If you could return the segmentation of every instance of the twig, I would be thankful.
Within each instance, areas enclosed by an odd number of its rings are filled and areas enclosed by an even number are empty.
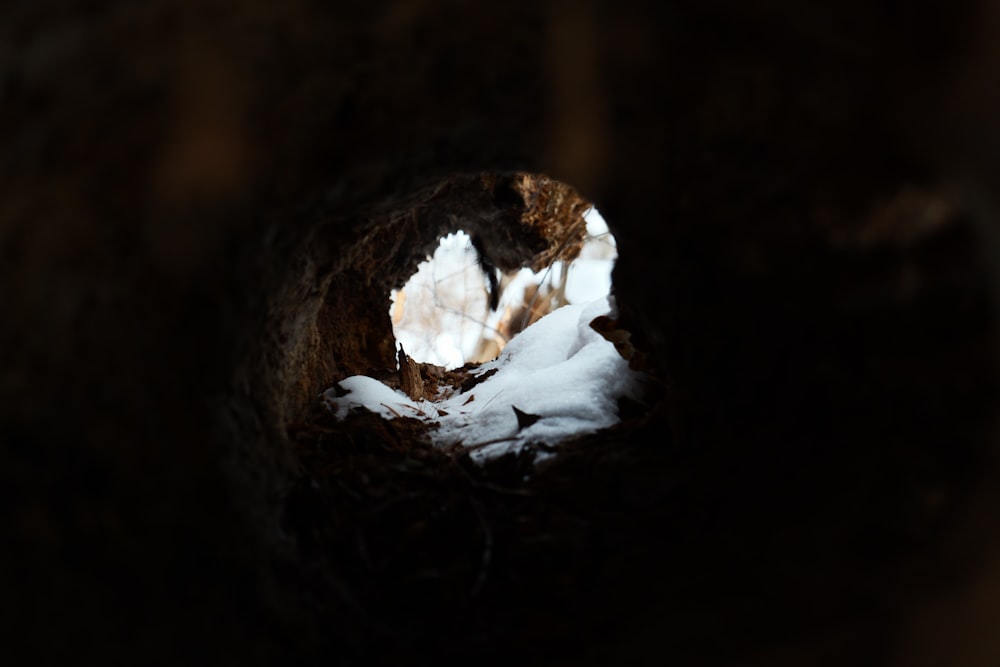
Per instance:
[[[422,409],[417,406],[404,404],[400,404],[404,407],[408,408],[412,410],[421,416],[426,418],[427,416],[426,412]]]
[[[402,415],[387,404],[383,403],[379,404],[384,407],[394,414],[397,418],[402,418]]]

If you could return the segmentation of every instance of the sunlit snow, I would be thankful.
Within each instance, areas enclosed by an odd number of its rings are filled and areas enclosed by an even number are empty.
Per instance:
[[[495,370],[491,376],[465,392],[457,392],[435,401],[415,401],[373,379],[359,375],[338,382],[341,392],[331,388],[324,395],[324,402],[341,420],[354,408],[368,409],[388,419],[406,415],[432,424],[431,438],[438,445],[460,444],[473,449],[472,456],[479,460],[518,450],[528,442],[554,444],[565,439],[611,426],[619,420],[617,403],[620,397],[639,398],[641,374],[633,371],[612,345],[589,325],[598,315],[614,315],[613,299],[605,296],[584,304],[572,304],[556,310],[523,331],[506,346],[498,358],[475,369],[478,377]],[[533,424],[520,429],[513,407],[539,417]]]

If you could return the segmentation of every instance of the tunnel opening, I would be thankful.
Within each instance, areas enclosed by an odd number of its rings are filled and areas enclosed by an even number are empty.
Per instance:
[[[389,654],[410,660],[417,649],[439,656],[464,655],[505,638],[539,632],[537,646],[566,642],[577,623],[607,622],[607,633],[619,623],[613,610],[565,609],[567,600],[613,595],[613,581],[580,588],[593,567],[623,546],[584,517],[599,512],[601,524],[627,515],[633,499],[620,472],[628,468],[640,479],[652,460],[663,466],[673,456],[665,441],[647,435],[662,428],[665,393],[625,294],[611,288],[611,265],[618,259],[606,225],[595,219],[594,207],[569,186],[540,175],[488,173],[453,177],[386,206],[371,208],[340,264],[333,264],[303,362],[308,405],[286,427],[302,474],[284,502],[282,530],[294,538],[308,571],[302,575],[307,597],[332,598],[358,612],[349,620],[360,645],[380,640]],[[390,293],[413,295],[407,282],[441,244],[461,230],[475,241],[473,258],[481,306],[489,300],[489,281],[481,266],[496,267],[496,283],[521,301],[497,299],[501,319],[518,305],[531,305],[504,345],[458,365],[416,360],[417,346],[397,346]],[[546,349],[554,344],[576,375],[553,363],[532,376],[507,372],[520,351]],[[448,416],[466,421],[442,436]],[[583,415],[583,428],[567,428],[565,423]],[[560,387],[540,383],[545,376],[563,379]],[[582,275],[574,260],[594,263]],[[367,389],[373,400],[351,403]]]
[[[304,375],[311,386],[310,414],[325,408],[340,422],[366,410],[393,421],[392,428],[413,428],[447,450],[459,446],[481,447],[503,442],[545,446],[617,424],[621,415],[632,416],[649,407],[650,381],[655,375],[646,354],[636,347],[635,325],[612,288],[612,271],[618,256],[614,236],[598,210],[570,187],[546,176],[520,173],[458,176],[422,191],[392,208],[374,209],[343,266],[335,268],[317,317],[313,346]],[[509,349],[508,345],[534,328],[541,328]],[[498,420],[502,412],[502,427],[483,427]],[[488,447],[494,454],[506,452],[505,447]]]
[[[885,207],[844,217],[864,233],[838,237],[800,257],[800,248],[734,234],[719,250],[711,226],[695,226],[673,245],[642,249],[665,251],[678,284],[710,285],[721,274],[730,288],[703,300],[674,298],[663,308],[660,289],[642,290],[643,271],[628,263],[629,236],[622,234],[613,294],[619,312],[600,334],[651,378],[640,401],[617,403],[621,422],[557,443],[529,442],[480,459],[468,448],[435,444],[427,419],[404,408],[391,417],[361,408],[338,420],[339,401],[351,393],[342,380],[358,376],[400,392],[411,402],[445,385],[477,392],[474,364],[449,369],[413,359],[396,345],[389,299],[449,235],[464,229],[499,271],[538,270],[566,258],[566,234],[591,205],[571,188],[541,176],[521,173],[457,175],[363,210],[349,221],[320,225],[304,243],[317,258],[308,288],[317,291],[315,310],[294,315],[311,323],[300,343],[298,395],[286,409],[288,439],[301,472],[282,501],[282,529],[297,549],[293,570],[302,598],[339,631],[328,651],[342,653],[348,637],[358,658],[377,645],[381,661],[444,660],[490,653],[493,664],[507,663],[530,649],[533,659],[570,654],[581,634],[620,648],[652,613],[671,623],[673,648],[698,655],[715,642],[720,612],[734,646],[797,633],[831,618],[855,618],[854,596],[876,595],[868,584],[876,579],[903,591],[908,580],[893,568],[926,535],[944,534],[947,512],[928,509],[925,460],[940,466],[958,509],[965,466],[941,446],[948,438],[908,419],[913,405],[933,406],[938,396],[924,382],[901,387],[895,375],[861,365],[844,374],[844,359],[856,364],[900,347],[900,331],[935,330],[938,308],[971,308],[985,302],[941,299],[979,285],[973,273],[939,276],[941,253],[966,253],[972,233],[958,215],[918,239],[893,233],[913,226],[903,205],[887,225]],[[858,417],[867,383],[901,399],[885,403],[875,431]],[[938,277],[932,291],[904,291],[894,280],[910,266]],[[656,309],[674,319],[669,342],[661,329],[643,330],[638,317]],[[949,378],[945,366],[924,366],[915,342],[907,362],[929,374]],[[352,229],[330,258],[322,254],[325,235]],[[953,398],[975,416],[984,404],[957,392]],[[826,545],[849,544],[854,551],[832,562]],[[774,599],[775,594],[791,604],[750,608],[742,601]],[[871,323],[873,298],[895,319]],[[669,347],[670,385],[657,358]],[[854,567],[862,560],[872,580],[858,581]],[[514,403],[529,419],[537,413]],[[911,457],[914,442],[925,459]]]
[[[462,231],[447,234],[404,285],[390,293],[397,368],[341,379],[323,394],[323,403],[341,421],[358,411],[373,412],[390,421],[405,415],[425,423],[436,447],[467,449],[477,461],[533,445],[549,446],[538,455],[549,456],[560,442],[619,423],[620,403],[641,403],[646,376],[634,359],[630,333],[619,327],[611,277],[617,253],[613,236],[600,213],[592,205],[571,221],[560,244],[577,246],[536,271],[527,266],[503,271],[493,266],[481,241]]]
[[[997,3],[444,2],[222,3],[118,3],[5,3],[2,247],[4,276],[2,472],[7,650],[45,663],[538,664],[965,664],[998,665],[997,347],[1000,263],[997,187]],[[614,275],[620,326],[670,374],[669,401],[651,401],[617,425],[565,443],[544,462],[522,450],[481,463],[433,445],[421,421],[360,412],[339,423],[318,398],[338,379],[360,374],[399,376],[387,299],[447,234],[471,225],[498,268],[546,254],[574,195],[537,177],[476,169],[545,168],[579,186],[614,222],[623,258]]]

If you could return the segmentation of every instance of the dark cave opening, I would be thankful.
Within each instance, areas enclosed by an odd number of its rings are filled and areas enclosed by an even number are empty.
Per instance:
[[[610,582],[596,590],[582,584],[620,548],[623,534],[636,546],[646,538],[626,518],[637,493],[622,471],[670,459],[669,439],[664,439],[664,390],[646,353],[635,348],[645,336],[627,331],[624,322],[603,318],[601,335],[625,365],[641,366],[648,381],[641,401],[618,401],[620,423],[552,445],[531,441],[502,455],[479,461],[461,445],[441,448],[429,442],[426,423],[404,414],[390,420],[362,410],[340,422],[316,397],[287,429],[302,475],[286,500],[282,523],[314,568],[303,584],[357,607],[358,645],[383,635],[388,653],[403,656],[418,648],[442,656],[466,654],[505,639],[555,647],[570,641],[578,622],[618,625],[617,613],[600,614],[572,602],[581,596],[591,604],[609,604],[603,596],[647,595],[640,591],[622,592]],[[587,235],[583,214],[592,206],[569,187],[543,176],[515,173],[456,177],[372,212],[330,280],[316,319],[315,346],[305,375],[323,389],[350,374],[366,375],[412,395],[433,394],[443,385],[475,384],[475,362],[451,371],[407,358],[397,351],[385,300],[390,288],[400,287],[445,235],[464,227],[478,236],[477,251],[489,254],[490,263],[510,273],[526,267],[540,272],[555,261],[575,259]],[[652,428],[662,436],[639,447]],[[340,583],[333,589],[323,578],[335,576]],[[416,388],[406,380],[407,371],[416,376]],[[585,469],[610,462],[603,472]],[[627,305],[629,295],[615,294]]]
[[[594,207],[570,187],[546,177],[519,172],[507,174],[485,173],[446,179],[391,204],[383,204],[361,214],[363,221],[343,257],[324,274],[315,276],[325,294],[315,313],[315,326],[306,325],[299,371],[305,391],[295,397],[299,404],[291,409],[293,419],[300,417],[320,393],[347,376],[367,374],[378,380],[390,380],[394,389],[407,380],[406,392],[414,399],[436,395],[431,386],[447,369],[434,364],[417,364],[415,380],[408,381],[400,367],[398,343],[385,304],[386,295],[403,287],[444,236],[457,232],[471,234],[480,264],[491,267],[503,281],[521,271],[542,272],[565,262],[569,267],[589,241],[586,215]],[[644,339],[638,322],[629,321],[629,297],[615,291],[614,298],[622,314],[615,319],[604,318],[599,327],[601,335],[614,344],[623,358],[656,374],[646,354],[635,346]],[[518,331],[561,303],[539,285],[534,293],[547,298],[525,301]],[[310,235],[306,245],[323,247],[323,228]],[[462,364],[468,373],[473,364]]]
[[[551,457],[559,443],[618,424],[623,410],[633,415],[647,407],[644,395],[656,378],[646,353],[636,349],[633,334],[621,325],[611,277],[617,256],[613,236],[599,213],[567,186],[543,177],[515,174],[522,197],[521,230],[541,229],[546,236],[545,258],[522,256],[519,266],[496,268],[491,257],[504,251],[486,246],[477,230],[471,236],[461,229],[441,237],[433,255],[424,255],[416,273],[392,292],[393,363],[368,367],[365,373],[338,377],[323,393],[321,403],[342,421],[358,410],[376,412],[389,421],[403,416],[425,423],[427,436],[446,449],[469,449],[477,460],[525,447],[543,447],[538,456]],[[458,225],[471,216],[488,219],[495,212],[466,210],[448,214]],[[339,336],[370,337],[363,321],[358,327],[341,326]],[[360,255],[385,252],[369,244]],[[373,299],[347,295],[359,304]],[[390,269],[380,260],[377,270]],[[448,207],[445,200],[430,205]],[[368,236],[361,243],[374,243]]]
[[[3,533],[0,616],[11,655],[31,655],[38,664],[328,664],[721,665],[996,665],[1000,610],[998,406],[997,83],[1000,24],[994,3],[735,3],[542,0],[521,5],[442,1],[133,3],[6,3],[2,8],[0,262],[4,324],[0,329],[0,523]],[[369,374],[417,391],[441,381],[427,365],[400,377],[387,299],[447,233],[466,228],[498,271],[554,259],[563,211],[587,203],[555,182],[574,184],[613,221],[622,257],[613,277],[621,330],[656,380],[645,403],[618,405],[622,422],[561,444],[555,456],[539,445],[482,462],[429,443],[424,422],[360,412],[338,422],[318,398],[341,378]]]
[[[959,488],[971,469],[927,440],[924,459],[936,461],[952,492],[945,510],[923,504],[934,488],[921,464],[898,465],[905,457],[890,437],[860,487],[842,487],[837,479],[871,463],[865,441],[835,452],[818,438],[811,449],[782,448],[779,462],[732,444],[721,447],[691,440],[692,423],[703,433],[741,427],[758,443],[765,433],[809,429],[826,418],[824,404],[772,424],[771,413],[748,415],[743,406],[756,404],[729,391],[728,416],[736,426],[693,423],[690,409],[682,422],[675,417],[690,398],[671,394],[662,380],[648,403],[624,408],[622,424],[560,444],[557,454],[539,463],[537,455],[555,450],[536,444],[482,463],[460,448],[442,449],[429,442],[426,423],[403,415],[389,421],[375,414],[354,413],[341,423],[317,399],[319,392],[349,374],[369,375],[404,390],[406,368],[416,373],[418,393],[443,381],[434,366],[399,359],[385,302],[387,291],[402,285],[443,236],[478,220],[493,262],[508,269],[550,260],[559,253],[559,210],[580,211],[588,204],[566,189],[551,207],[558,214],[531,218],[532,188],[564,187],[542,177],[513,173],[453,177],[409,195],[368,209],[330,275],[302,367],[311,387],[307,403],[286,428],[299,471],[283,503],[281,522],[297,549],[297,585],[311,603],[340,610],[318,621],[343,624],[359,657],[377,643],[381,660],[404,660],[418,652],[429,660],[474,655],[490,647],[492,660],[504,662],[529,646],[537,660],[571,651],[581,631],[619,647],[651,614],[671,617],[673,651],[708,655],[768,637],[774,641],[821,623],[883,625],[874,612],[855,613],[858,597],[899,595],[909,579],[892,568],[926,535],[945,535],[949,529],[943,519],[966,505]],[[927,232],[927,243],[901,238],[903,261],[933,265],[939,252],[967,252],[968,228],[959,217]],[[633,327],[645,363],[671,356],[641,345],[664,335]],[[623,315],[651,307],[650,294],[625,290]],[[826,550],[840,541],[856,545],[855,560],[833,561]],[[775,304],[768,327],[794,326],[794,315]],[[732,644],[709,649],[722,613]],[[795,604],[741,606],[739,600],[773,598],[794,599]],[[941,289],[964,289],[970,276],[952,275]],[[878,283],[887,255],[868,260]],[[911,527],[869,539],[886,525]],[[794,386],[778,387],[788,401],[800,394]],[[734,377],[731,384],[744,392],[750,378]],[[307,245],[313,248],[324,232],[321,223]],[[863,508],[870,502],[884,514],[869,517]],[[857,249],[847,242],[836,249],[854,257]],[[737,314],[743,307],[735,293],[729,303]],[[732,360],[736,354],[717,347],[714,352]],[[899,486],[884,497],[886,479]],[[784,493],[796,497],[796,508],[786,505]],[[857,341],[860,351],[879,340]],[[745,323],[761,316],[740,314]],[[823,319],[821,306],[810,317]]]

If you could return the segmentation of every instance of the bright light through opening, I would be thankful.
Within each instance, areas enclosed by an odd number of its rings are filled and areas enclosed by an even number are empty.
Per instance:
[[[401,356],[397,377],[384,381],[360,374],[345,378],[323,393],[323,405],[341,421],[360,409],[391,420],[403,417],[425,423],[430,441],[439,447],[465,447],[473,461],[484,461],[537,444],[549,447],[532,451],[536,461],[554,455],[551,446],[619,423],[622,401],[642,405],[645,379],[641,357],[630,342],[631,333],[620,327],[614,298],[610,294],[612,269],[617,255],[615,242],[601,216],[592,208],[585,216],[587,231],[578,257],[566,265],[558,262],[536,274],[524,269],[488,280],[470,238],[464,233],[450,234],[404,287],[392,293],[391,315],[396,338],[411,359]],[[472,362],[473,367],[448,374],[447,379],[413,360],[454,369]],[[490,310],[490,283],[497,283],[498,308]]]
[[[615,241],[598,209],[591,207],[585,214],[587,234],[579,256],[567,265],[559,260],[536,274],[528,269],[503,275],[499,280],[500,296],[496,312],[489,309],[488,284],[469,236],[461,231],[444,237],[433,256],[418,266],[418,270],[402,288],[391,292],[390,315],[396,340],[414,360],[454,369],[470,362],[479,363],[494,359],[513,337],[546,314],[566,305],[587,303],[608,295],[611,287],[611,274],[617,254]]]

